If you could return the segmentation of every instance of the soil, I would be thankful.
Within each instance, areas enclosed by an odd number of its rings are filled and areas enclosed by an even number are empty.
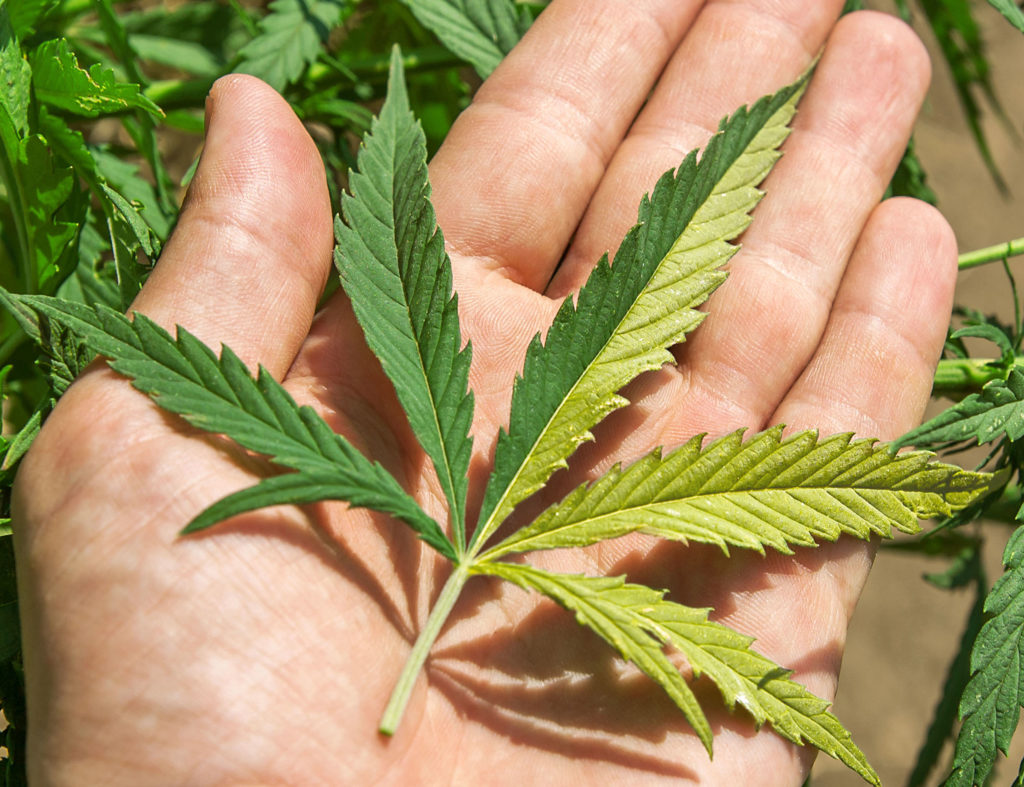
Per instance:
[[[835,711],[878,772],[884,785],[905,785],[937,701],[973,599],[971,593],[939,590],[922,579],[922,573],[941,571],[947,563],[884,550],[879,555],[852,622]],[[984,2],[972,3],[983,32],[996,92],[1008,118],[1005,123],[988,111],[983,122],[996,161],[1009,190],[1003,195],[988,175],[964,121],[947,67],[935,54],[932,88],[916,132],[917,150],[942,210],[956,231],[961,252],[1024,237],[1024,37]],[[999,265],[962,272],[956,302],[1012,320],[1013,308],[1006,276]],[[821,754],[810,779],[813,787],[851,787],[865,783],[839,763]],[[991,583],[1001,574],[1000,558],[1010,529],[999,525],[978,526],[986,535],[986,570]],[[1006,760],[1002,761],[991,784],[1011,784],[1024,754],[1024,730],[1020,730]],[[925,784],[937,785],[947,773],[952,747],[948,742],[939,768]],[[933,52],[937,52],[933,39],[917,19],[914,26]],[[1024,257],[1011,263],[1017,279],[1024,284]],[[879,1],[869,5],[887,11],[893,4]],[[978,352],[997,354],[982,345]],[[944,404],[932,403],[936,412]]]

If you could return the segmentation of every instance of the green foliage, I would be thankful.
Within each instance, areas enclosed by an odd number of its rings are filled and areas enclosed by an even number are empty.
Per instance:
[[[1019,718],[1024,699],[1024,678],[1020,666],[1024,653],[1024,529],[1018,529],[1011,537],[1003,556],[1003,562],[1006,572],[996,583],[985,601],[984,610],[990,617],[980,630],[971,653],[970,666],[972,675],[963,693],[959,709],[963,723],[957,740],[952,772],[946,783],[951,787],[983,785],[991,770],[1000,751],[1005,754]]]
[[[520,39],[533,20],[527,9],[513,0],[402,0],[424,26],[433,31],[447,48],[473,66],[481,78],[486,78]]]
[[[53,291],[64,260],[73,249],[69,247],[77,236],[78,228],[77,223],[61,220],[58,216],[71,197],[75,187],[70,168],[55,166],[54,158],[42,137],[33,134],[21,140],[17,150],[12,181],[22,202],[22,213],[27,262],[23,275],[29,286],[44,291]]]
[[[4,146],[8,152],[14,148],[14,140],[26,134],[28,129],[28,106],[30,98],[30,89],[31,69],[22,56],[21,50],[12,28],[6,5],[0,7],[0,72],[5,90],[0,91],[0,105]]]
[[[320,53],[322,44],[341,20],[343,9],[350,4],[345,0],[276,0],[270,4],[271,12],[260,21],[260,33],[240,51],[241,61],[236,70],[258,76],[280,91],[296,80]]]
[[[35,96],[42,102],[52,107],[81,116],[92,117],[136,108],[150,112],[159,117],[162,113],[159,107],[139,91],[137,85],[116,82],[112,71],[96,63],[88,72],[79,67],[77,58],[66,40],[59,39],[45,42],[36,49],[30,59]]]
[[[903,436],[893,444],[894,448],[910,445],[954,444],[974,440],[978,444],[994,442],[1004,436],[1012,441],[1020,440],[1024,435],[1024,372],[1014,367],[1006,380],[998,379],[990,381],[980,393],[973,394]]]
[[[947,587],[957,587],[968,582],[976,587],[975,600],[970,609],[959,647],[948,669],[941,696],[907,782],[907,787],[921,787],[937,765],[945,743],[952,737],[957,719],[957,708],[970,677],[970,654],[977,636],[984,622],[983,611],[987,586],[981,562],[978,543],[959,554],[951,574],[943,575],[939,582],[945,582]]]
[[[592,577],[552,574],[523,564],[485,563],[477,571],[500,577],[523,587],[541,592],[574,613],[578,622],[594,631],[663,687],[684,713],[711,754],[711,730],[687,685],[661,651],[661,645],[671,645],[685,655],[697,678],[704,675],[714,681],[731,711],[739,703],[753,718],[758,727],[768,720],[777,733],[799,745],[809,743],[843,762],[870,783],[881,784],[877,776],[836,717],[827,712],[828,704],[788,678],[791,673],[748,648],[753,640],[726,627],[706,620],[709,610],[691,608],[664,600],[664,592],[624,582],[621,577]]]
[[[919,199],[933,205],[937,205],[938,198],[927,182],[927,176],[915,149],[914,141],[912,138],[891,180],[886,193],[886,198],[897,196],[907,196]]]
[[[322,494],[314,499],[342,499],[355,506],[372,508],[389,514],[409,525],[428,543],[447,557],[455,557],[450,544],[435,524],[380,465],[369,461],[346,440],[337,434],[309,407],[299,407],[285,390],[262,368],[254,380],[241,360],[225,346],[220,358],[185,330],[179,328],[176,340],[142,314],[132,320],[100,303],[94,310],[82,305],[36,296],[5,296],[73,332],[94,351],[111,358],[111,368],[131,378],[135,387],[153,397],[160,406],[183,417],[190,425],[227,436],[246,449],[268,456],[274,464],[299,471],[306,499],[311,496],[309,486],[315,484]],[[233,506],[220,505],[221,517],[252,510],[251,497],[237,496]],[[289,497],[294,503],[298,480],[290,478]],[[277,481],[267,488],[283,488]],[[186,529],[194,531],[200,528],[194,523]]]
[[[567,300],[547,336],[531,343],[473,540],[465,545],[472,395],[466,391],[470,349],[462,346],[449,264],[430,203],[425,165],[478,83],[464,63],[485,78],[514,46],[543,5],[500,0],[279,0],[265,7],[205,0],[174,5],[60,0],[0,1],[0,288],[0,361],[6,431],[0,441],[0,518],[8,527],[10,487],[19,463],[52,406],[98,350],[139,387],[192,422],[271,458],[268,478],[211,506],[186,527],[191,532],[266,505],[341,499],[390,513],[457,565],[388,708],[396,724],[408,688],[468,576],[495,575],[554,598],[662,685],[710,746],[704,715],[666,646],[717,685],[727,706],[739,704],[754,722],[828,751],[872,781],[874,773],[825,706],[752,648],[750,640],[651,590],[613,578],[554,575],[498,558],[512,552],[589,543],[639,529],[662,537],[785,552],[835,537],[916,529],[915,514],[948,516],[935,537],[901,544],[949,561],[931,580],[949,588],[970,584],[980,593],[914,773],[921,781],[934,767],[968,677],[983,699],[969,701],[953,783],[979,783],[1009,736],[1021,671],[994,643],[1011,631],[1021,568],[1014,552],[982,613],[977,544],[953,529],[980,514],[1012,521],[1024,499],[1018,480],[1024,463],[1020,427],[1022,318],[1009,325],[971,312],[967,331],[953,334],[935,388],[966,398],[897,443],[939,450],[977,441],[990,446],[989,467],[1002,471],[985,497],[983,478],[863,441],[799,434],[783,440],[778,429],[655,453],[575,491],[498,545],[487,543],[518,503],[545,484],[608,412],[625,404],[618,389],[642,371],[672,361],[666,350],[703,319],[696,308],[724,278],[719,271],[757,198],[756,184],[772,165],[799,90],[778,95],[732,116],[701,158],[693,155],[659,181],[612,265],[602,260],[576,301]],[[353,194],[340,198],[338,267],[371,347],[378,353],[448,499],[451,540],[383,468],[364,457],[263,373],[254,378],[226,348],[219,358],[182,330],[175,339],[144,318],[122,318],[175,224],[183,166],[167,155],[166,132],[198,141],[205,97],[214,79],[233,70],[259,74],[285,93],[301,119],[331,130],[316,136],[335,197],[346,183]],[[999,113],[975,13],[980,0],[919,0],[917,6],[938,36],[970,124],[990,167],[995,170],[980,124],[984,103]],[[11,538],[0,529],[0,702],[7,720],[4,784],[24,784],[25,706]],[[934,201],[923,165],[910,146],[887,192]],[[702,203],[727,206],[703,257],[683,250],[701,241],[685,229],[702,221]],[[823,487],[824,458],[878,465],[875,475],[836,475]],[[357,167],[351,139],[369,129],[391,73],[392,90]],[[964,343],[965,334],[995,342],[998,359],[974,359]],[[969,256],[972,266],[1022,252],[1019,240]],[[630,325],[655,316],[640,345],[620,338]],[[1017,3],[988,0],[1011,23],[1024,30]],[[742,475],[743,463],[763,453],[773,471]],[[705,500],[708,488],[734,481],[719,508]],[[402,45],[407,91],[389,54],[393,43]],[[730,175],[739,160],[752,164],[749,178]],[[97,143],[98,122],[118,130]],[[679,516],[685,510],[709,514],[700,521]],[[911,4],[901,0],[896,11],[909,19]],[[928,483],[954,493],[944,501]]]
[[[990,70],[978,24],[974,17],[969,0],[919,0],[923,13],[936,37],[945,60],[950,69],[965,116],[980,153],[994,179],[1001,187],[1005,187],[992,154],[988,140],[981,124],[982,110],[979,93],[996,113],[1002,117],[1002,110],[993,88],[990,76]]]
[[[706,618],[707,610],[695,610],[663,601],[664,593],[639,585],[626,584],[622,577],[589,577],[578,575],[553,574],[524,564],[484,563],[476,567],[478,573],[499,577],[527,589],[539,591],[575,614],[577,622],[589,628],[661,686],[682,711],[709,753],[712,749],[712,730],[692,691],[678,670],[662,650],[668,639],[665,624],[659,625],[659,617],[680,625],[699,623],[702,617]],[[660,607],[672,607],[667,612]]]
[[[48,323],[70,331],[163,408],[295,472],[271,476],[210,506],[185,528],[186,534],[259,507],[336,499],[396,516],[456,566],[416,644],[381,723],[382,732],[394,732],[425,657],[467,579],[477,575],[496,576],[552,597],[658,683],[684,714],[710,753],[712,730],[692,690],[664,647],[678,649],[695,673],[716,683],[729,709],[739,703],[753,719],[799,745],[808,743],[839,759],[874,785],[879,778],[824,702],[790,679],[790,673],[751,649],[752,639],[708,620],[708,612],[665,600],[664,593],[613,578],[560,575],[497,560],[506,553],[592,544],[639,530],[662,537],[790,552],[790,545],[811,546],[845,532],[860,538],[917,530],[917,518],[951,514],[990,489],[994,478],[932,463],[921,453],[894,457],[883,448],[844,436],[821,441],[811,432],[783,440],[781,426],[743,442],[739,432],[701,448],[700,437],[664,457],[659,451],[576,492],[489,552],[480,551],[517,504],[541,487],[606,415],[627,402],[616,392],[641,373],[674,362],[668,350],[701,322],[696,307],[725,278],[719,269],[736,251],[730,243],[750,222],[749,212],[762,196],[757,187],[775,162],[808,77],[726,118],[699,158],[695,152],[662,178],[640,207],[638,224],[628,233],[612,266],[602,259],[574,303],[567,299],[544,341],[532,341],[513,398],[509,431],[501,433],[481,522],[468,545],[464,542],[472,399],[467,392],[469,351],[463,350],[450,264],[428,197],[425,139],[408,106],[399,51],[394,51],[387,99],[364,144],[336,226],[340,277],[368,342],[389,377],[448,499],[454,545],[384,468],[366,458],[308,408],[300,408],[262,368],[254,379],[228,347],[218,357],[181,327],[175,340],[142,314],[130,320],[102,304],[92,307],[39,296],[3,295],[30,332]]]

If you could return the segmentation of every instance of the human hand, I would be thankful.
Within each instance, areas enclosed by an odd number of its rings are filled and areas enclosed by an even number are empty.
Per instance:
[[[688,778],[714,784],[799,784],[813,756],[765,730],[755,735],[747,717],[711,710],[716,756],[711,762],[679,713],[646,678],[618,666],[610,650],[548,603],[481,580],[457,607],[394,739],[379,737],[375,725],[445,570],[402,525],[336,504],[247,514],[199,538],[177,539],[177,531],[206,505],[253,482],[265,466],[164,414],[111,371],[96,366],[71,388],[51,417],[20,471],[15,511],[29,700],[31,776],[41,784],[529,784],[565,781],[646,785]],[[693,435],[777,423],[893,438],[914,424],[922,411],[949,313],[956,255],[949,228],[931,208],[903,199],[876,205],[903,148],[927,81],[927,60],[913,34],[889,17],[859,13],[836,26],[754,222],[704,325],[680,352],[681,367],[643,376],[628,392],[634,406],[611,417],[574,464],[571,479]],[[464,332],[474,343],[476,478],[481,482],[527,343],[634,220],[640,196],[729,111],[796,78],[826,41],[841,1],[592,3],[555,0],[456,125],[431,167],[435,205],[452,255]],[[248,77],[219,82],[211,98],[207,146],[178,228],[134,307],[169,327],[178,322],[213,346],[226,342],[251,365],[261,363],[365,451],[386,465],[434,515],[444,500],[342,295],[312,317],[331,264],[331,211],[316,150],[284,102]],[[577,554],[546,553],[537,559],[560,570],[630,574],[693,606],[715,606],[717,619],[758,638],[756,646],[823,697],[832,695],[847,622],[870,561],[869,547],[845,541],[791,557],[734,554],[727,562],[714,550],[623,539]]]

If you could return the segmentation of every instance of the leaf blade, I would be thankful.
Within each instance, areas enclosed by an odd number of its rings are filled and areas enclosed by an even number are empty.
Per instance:
[[[665,641],[682,652],[698,677],[704,675],[715,683],[730,710],[739,704],[750,713],[758,727],[767,721],[779,735],[798,745],[809,743],[825,753],[842,762],[871,784],[880,785],[879,778],[836,716],[828,711],[829,703],[813,694],[800,684],[790,679],[791,671],[781,668],[771,660],[750,648],[754,639],[707,619],[708,610],[695,610],[670,602],[664,601],[644,613],[650,630],[660,630]],[[699,618],[693,612],[702,612]]]
[[[979,90],[996,114],[1005,121],[1005,115],[995,93],[980,29],[968,0],[920,0],[921,9],[938,42],[942,55],[950,69],[957,95],[976,146],[997,186],[1005,192],[1006,186],[994,159],[985,129],[981,123],[982,107],[978,94]]]
[[[526,8],[518,8],[513,0],[402,0],[421,24],[433,32],[445,47],[471,65],[482,79],[486,79],[527,30],[532,20]]]
[[[1024,12],[1011,0],[988,0],[989,4],[995,8],[1015,27],[1024,34]]]
[[[116,82],[112,70],[95,63],[88,71],[80,68],[76,57],[65,39],[55,39],[42,43],[30,57],[33,75],[33,85],[37,97],[46,104],[77,115],[91,117],[133,109],[144,110],[156,118],[163,118],[163,111],[141,92],[137,84]]]
[[[959,402],[901,437],[892,444],[894,449],[909,445],[929,445],[958,443],[973,439],[979,444],[991,442],[1004,435],[1014,441],[1024,437],[1024,372],[1016,368],[1012,368],[1006,380],[996,379],[986,384],[981,392],[969,395]]]
[[[348,4],[347,0],[276,0],[270,4],[270,13],[260,21],[260,34],[250,41],[240,52],[242,59],[234,71],[258,76],[280,92],[301,76],[306,67],[316,60],[331,30],[339,24],[344,10]]]
[[[200,532],[230,517],[271,506],[282,505],[302,505],[328,500],[344,501],[355,507],[374,507],[370,505],[363,505],[364,488],[338,479],[335,475],[300,471],[262,479],[256,485],[245,488],[215,502],[202,511],[182,529],[181,534],[186,535]],[[373,503],[372,497],[364,502]]]
[[[30,292],[53,292],[69,272],[70,260],[74,258],[79,231],[79,221],[68,221],[69,218],[81,219],[71,213],[85,214],[85,203],[79,203],[77,212],[73,207],[76,203],[75,184],[71,169],[61,165],[41,135],[32,135],[20,140],[14,173],[22,206],[28,259],[23,260],[25,285]]]
[[[790,672],[750,648],[753,639],[707,619],[709,610],[691,608],[664,599],[664,592],[625,582],[623,578],[555,574],[524,564],[495,563],[474,566],[472,572],[497,576],[526,589],[540,591],[576,615],[578,622],[594,631],[669,692],[711,754],[710,728],[704,729],[706,721],[693,696],[677,668],[667,660],[661,648],[669,644],[682,652],[698,677],[704,675],[715,683],[731,711],[738,702],[749,712],[758,727],[767,721],[778,734],[801,746],[808,742],[847,765],[871,784],[880,784],[878,777],[836,717],[827,710],[829,704],[789,678]],[[680,680],[687,690],[682,691],[675,683]]]
[[[963,723],[956,742],[952,771],[945,785],[984,785],[1000,751],[1005,754],[1017,725],[1024,700],[1024,672],[1020,668],[1024,655],[1024,527],[1018,527],[1011,536],[1004,552],[1003,561],[1005,572],[997,581],[985,600],[984,612],[991,616],[978,633],[971,655],[971,677],[961,699],[959,711]]]
[[[576,303],[566,298],[543,344],[537,336],[528,349],[523,375],[515,382],[508,430],[499,435],[493,473],[488,483],[473,545],[483,544],[519,503],[542,486],[582,442],[591,438],[589,429],[627,401],[615,393],[637,375],[674,361],[667,348],[682,341],[704,318],[696,309],[726,277],[719,269],[736,251],[731,241],[749,224],[749,211],[762,195],[756,186],[773,166],[808,76],[724,120],[699,161],[693,151],[676,170],[666,173],[640,207],[638,224],[626,235],[612,265],[600,262],[580,292]]]
[[[677,669],[664,654],[661,643],[638,623],[634,608],[660,603],[663,593],[640,585],[627,585],[621,577],[588,577],[580,575],[553,574],[524,564],[492,563],[473,566],[471,572],[499,577],[528,590],[541,592],[575,614],[578,623],[589,628],[661,686],[683,712],[708,752],[712,752],[712,735],[710,726],[693,693]]]
[[[94,350],[108,357],[111,368],[132,379],[132,385],[150,396],[161,407],[182,416],[190,425],[229,437],[244,448],[268,456],[274,464],[320,476],[332,475],[336,482],[364,490],[359,504],[391,515],[408,525],[426,542],[450,559],[454,558],[453,548],[438,526],[383,467],[363,456],[353,445],[336,433],[309,407],[299,407],[279,383],[262,368],[254,379],[239,358],[225,346],[220,357],[179,326],[177,340],[141,313],[133,320],[101,304],[95,307],[38,296],[7,295],[8,299],[21,303],[71,331]]]
[[[473,446],[469,433],[475,404],[468,387],[471,347],[463,348],[450,260],[429,199],[425,136],[410,110],[404,84],[400,54],[397,48],[392,53],[388,97],[359,153],[359,171],[350,176],[351,193],[342,196],[342,216],[336,220],[336,267],[366,339],[392,383],[418,441],[430,457],[448,503],[457,549],[463,549],[467,476]]]
[[[790,545],[809,546],[847,534],[864,539],[877,535],[889,537],[893,528],[910,533],[918,531],[917,519],[951,515],[988,491],[993,479],[988,474],[970,473],[949,465],[930,463],[924,453],[892,455],[885,446],[841,434],[821,441],[813,431],[804,431],[783,439],[781,425],[744,440],[742,429],[703,446],[700,436],[665,456],[658,449],[624,470],[617,467],[592,484],[583,485],[480,557],[484,560],[531,550],[585,546],[638,531],[668,539],[753,549],[763,554],[766,546],[791,554]]]

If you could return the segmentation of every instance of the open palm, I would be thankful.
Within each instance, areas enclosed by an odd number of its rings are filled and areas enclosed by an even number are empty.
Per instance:
[[[650,784],[690,780],[716,784],[799,785],[814,755],[715,707],[714,689],[701,685],[716,736],[713,762],[663,692],[553,605],[480,579],[469,586],[437,644],[399,733],[388,740],[375,725],[447,568],[400,523],[339,504],[259,511],[187,540],[176,532],[202,508],[267,472],[263,463],[170,417],[100,364],[68,390],[19,473],[15,512],[29,706],[31,774],[37,784],[402,784]],[[474,343],[475,505],[527,344],[634,221],[639,197],[688,150],[703,144],[722,115],[795,79],[829,42],[765,199],[704,325],[678,353],[681,366],[642,376],[627,391],[633,406],[610,417],[566,472],[552,479],[553,495],[616,462],[693,436],[777,423],[893,439],[920,417],[949,315],[956,245],[939,214],[909,199],[878,202],[904,147],[927,83],[928,60],[910,31],[886,15],[855,14],[835,26],[842,0],[646,0],[642,2],[555,0],[462,115],[431,166],[435,205],[454,265],[463,331]],[[251,77],[230,77],[218,83],[209,101],[207,147],[175,233],[134,307],[169,327],[178,322],[212,346],[225,342],[253,367],[260,362],[301,402],[311,404],[339,431],[396,475],[429,512],[443,521],[444,496],[342,294],[314,313],[331,266],[332,218],[322,166],[308,135],[279,96]],[[637,538],[537,558],[557,570],[630,574],[758,639],[757,647],[821,696],[833,696],[847,623],[870,563],[870,547],[845,541],[794,556],[733,555]]]

